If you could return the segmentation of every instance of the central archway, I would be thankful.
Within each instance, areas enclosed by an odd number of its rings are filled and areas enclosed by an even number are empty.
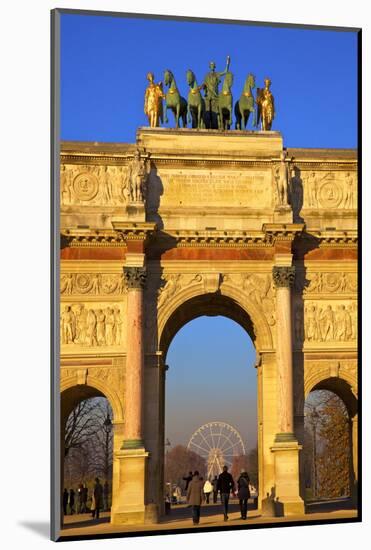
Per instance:
[[[252,366],[257,366],[259,362],[260,351],[272,347],[272,338],[271,331],[262,311],[256,303],[252,303],[243,293],[234,288],[224,288],[223,292],[207,293],[198,293],[192,296],[186,293],[181,297],[178,293],[175,299],[165,305],[159,316],[159,347],[162,353],[164,363],[166,363],[170,345],[177,334],[185,325],[200,317],[224,317],[235,322],[244,330],[254,346],[256,357],[252,362]],[[263,489],[263,445],[262,432],[259,428],[262,424],[262,391],[261,376],[259,384],[259,368],[256,375],[258,379],[256,384],[257,390],[257,441],[259,462],[258,473],[258,485]],[[165,384],[164,382],[161,417],[165,420]],[[162,439],[162,457],[165,453],[165,430],[163,430]],[[161,483],[164,487],[164,467],[163,463],[162,468]]]

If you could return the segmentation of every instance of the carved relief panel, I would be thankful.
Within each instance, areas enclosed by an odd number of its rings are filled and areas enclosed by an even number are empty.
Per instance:
[[[357,208],[357,173],[353,171],[334,171],[330,172],[314,171],[302,172],[300,176],[303,190],[302,205],[303,208],[343,209],[353,209]],[[298,181],[296,181],[293,189],[294,195],[299,193],[299,188]]]
[[[129,199],[130,191],[129,172],[127,166],[106,166],[61,164],[60,182],[61,204],[62,208],[75,205],[86,206],[119,206],[126,205]]]
[[[253,304],[261,310],[267,321],[270,326],[274,326],[276,321],[275,310],[275,289],[272,283],[272,278],[271,273],[246,273],[242,274],[225,274],[222,281],[229,284],[231,283],[243,292]]]
[[[106,302],[75,302],[69,303],[63,302],[61,306],[60,329],[60,333],[62,353],[84,353],[92,349],[103,351],[121,351],[125,349],[126,337],[124,327],[125,323],[124,308],[124,303]]]
[[[357,336],[357,305],[356,301],[350,300],[334,301],[324,300],[306,300],[303,302],[295,300],[293,306],[293,320],[294,340],[296,347],[301,346],[305,343],[305,347],[324,347],[328,346],[333,347],[355,347]]]

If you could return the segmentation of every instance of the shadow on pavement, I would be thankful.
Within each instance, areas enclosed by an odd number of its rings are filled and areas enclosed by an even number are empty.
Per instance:
[[[169,514],[161,518],[161,523],[170,523],[175,522],[186,519],[192,519],[192,511],[191,507],[185,506],[173,506]],[[203,517],[218,516],[218,520],[222,520],[224,512],[222,504],[211,504],[209,505],[205,504],[201,506],[201,518]],[[229,509],[228,514],[238,513],[240,510],[238,503],[233,502],[229,504]],[[256,509],[254,505],[249,503],[248,506],[248,512]],[[230,519],[230,521],[240,519],[238,515],[238,518]]]
[[[93,519],[93,518],[80,521],[76,521],[69,523],[65,523],[63,526],[63,530],[69,529],[73,529],[78,528],[90,526],[91,527],[97,525],[108,523],[110,522],[110,517],[108,516],[109,517],[104,517],[97,519]]]
[[[310,502],[306,502],[305,508],[307,514],[316,513],[336,512],[335,511],[358,509],[354,502],[349,498],[340,498],[338,499],[325,500],[319,501],[320,500]]]

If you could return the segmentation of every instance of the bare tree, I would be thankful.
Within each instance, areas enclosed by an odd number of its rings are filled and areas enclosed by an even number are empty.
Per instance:
[[[165,462],[165,481],[182,486],[182,478],[190,471],[194,472],[195,470],[199,471],[201,476],[205,476],[207,469],[205,459],[196,453],[187,449],[185,446],[178,445],[166,453]]]
[[[113,455],[112,410],[106,398],[91,398],[78,404],[71,413],[67,421],[65,433],[65,455],[64,470],[66,483],[70,486],[74,484],[93,480],[95,476],[103,476],[107,481],[111,480]]]
[[[69,453],[72,448],[81,448],[96,434],[100,427],[101,411],[101,407],[98,400],[93,398],[82,401],[73,409],[67,420],[65,431],[65,458]]]

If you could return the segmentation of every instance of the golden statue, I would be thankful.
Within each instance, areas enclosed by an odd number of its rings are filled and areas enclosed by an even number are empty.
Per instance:
[[[162,81],[157,84],[154,81],[154,75],[151,71],[147,75],[147,79],[149,83],[145,93],[144,112],[148,119],[150,127],[158,127],[163,120],[163,112],[162,99],[165,97],[163,92],[162,85]]]
[[[261,119],[261,128],[263,131],[267,131],[271,130],[272,122],[275,117],[274,98],[270,90],[271,80],[268,78],[264,79],[265,87],[261,89],[258,88],[257,93],[258,116],[257,125]]]

